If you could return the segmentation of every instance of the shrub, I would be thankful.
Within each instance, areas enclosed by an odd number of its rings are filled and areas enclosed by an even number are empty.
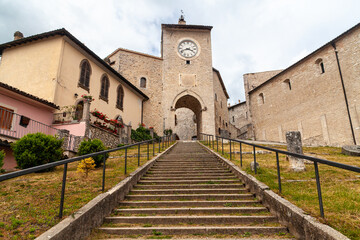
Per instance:
[[[2,150],[0,150],[0,169],[2,169],[2,167],[4,164],[5,152]]]
[[[173,135],[172,134],[172,129],[165,129],[164,131],[164,135],[167,136]]]
[[[87,178],[90,171],[95,169],[95,163],[94,159],[90,157],[91,158],[87,158],[80,161],[77,168],[77,172],[80,172],[85,173],[85,177]]]
[[[150,130],[145,128],[141,125],[135,130],[131,130],[131,139],[137,142],[139,142],[152,139],[151,135],[150,134]]]
[[[33,134],[28,134],[23,137],[13,144],[12,147],[17,164],[20,169],[23,169],[45,164],[48,163],[58,161],[61,159],[63,152],[62,148],[61,148],[63,140],[62,139],[58,139],[53,136],[40,133]],[[47,169],[47,171],[55,169],[53,168]]]
[[[103,144],[101,140],[97,139],[92,139],[94,140],[88,139],[90,140],[86,140],[82,141],[80,145],[77,153],[79,156],[97,152],[106,150],[106,148]],[[100,154],[96,156],[91,157],[94,159],[96,167],[100,167],[102,165],[104,158],[104,154]],[[109,154],[107,153],[105,154],[106,160],[109,156]]]

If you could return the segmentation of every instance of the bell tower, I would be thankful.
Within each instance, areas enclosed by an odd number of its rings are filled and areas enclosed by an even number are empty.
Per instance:
[[[183,131],[191,131],[186,127],[194,128],[194,134],[198,136],[200,132],[215,134],[214,92],[212,59],[211,40],[211,26],[195,25],[187,25],[183,15],[181,15],[177,24],[162,24],[162,40],[161,44],[163,64],[163,83],[162,102],[164,117],[163,122],[165,129],[171,128],[180,136]],[[177,119],[183,119],[189,121],[181,127],[178,126]],[[186,112],[184,109],[191,110]],[[181,118],[178,117],[181,113]]]

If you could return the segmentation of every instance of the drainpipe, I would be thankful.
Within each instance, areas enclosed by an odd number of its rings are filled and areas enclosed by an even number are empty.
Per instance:
[[[353,126],[350,113],[348,101],[346,93],[346,91],[344,83],[341,69],[339,61],[338,52],[336,48],[336,46],[335,42],[331,42],[331,44],[334,49],[335,54],[337,62],[339,73],[341,81],[344,97],[347,110],[350,126],[352,134],[354,144],[357,145],[356,140],[353,128]]]

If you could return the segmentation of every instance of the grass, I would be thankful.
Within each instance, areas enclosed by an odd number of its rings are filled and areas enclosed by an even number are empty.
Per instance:
[[[34,239],[53,226],[62,220],[58,218],[63,171],[63,167],[59,166],[52,172],[31,174],[1,182],[0,187],[0,239]],[[79,209],[95,197],[101,193],[102,185],[102,167],[98,168],[91,172],[86,179],[82,173],[76,172],[78,162],[68,164],[63,219],[74,214]],[[111,153],[109,158],[106,163],[105,186],[105,191],[110,189],[138,168],[137,147],[128,148],[127,170],[127,174],[124,174],[125,156],[124,150]],[[147,162],[147,146],[143,145],[140,150],[140,166]],[[151,144],[149,148],[151,160],[153,154],[153,148]],[[158,144],[155,143],[155,153],[158,153]]]
[[[279,156],[282,187],[282,193],[279,193],[275,153],[269,154],[256,154],[256,161],[261,165],[256,174],[250,170],[250,164],[253,160],[253,154],[242,154],[243,165],[242,169],[270,187],[275,192],[301,208],[306,212],[316,218],[321,222],[329,225],[353,240],[360,240],[360,174],[353,172],[336,168],[322,164],[318,164],[324,208],[325,218],[321,218],[319,207],[314,168],[314,164],[306,164],[306,171],[301,173],[295,173],[289,170],[289,164],[284,155],[280,154]],[[332,161],[360,167],[359,157],[343,155],[340,148],[334,147],[303,147],[304,154]],[[232,162],[240,167],[240,153],[232,154]],[[224,143],[224,157],[230,159],[230,148],[229,143]],[[242,143],[242,151],[247,152],[252,152],[252,146],[247,146]],[[232,146],[232,152],[239,152],[240,147],[238,142]],[[273,145],[269,147],[286,150],[286,146]],[[219,147],[218,152],[222,154],[221,142],[219,142]],[[216,150],[216,141],[214,145]],[[255,150],[262,150],[257,148]]]

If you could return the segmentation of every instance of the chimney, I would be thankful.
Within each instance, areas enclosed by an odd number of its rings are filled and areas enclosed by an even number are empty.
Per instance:
[[[16,31],[14,34],[14,40],[18,40],[23,38],[24,37],[22,33],[20,31]]]
[[[184,15],[181,15],[178,21],[178,24],[185,25],[186,25],[186,21],[184,19]]]
[[[239,103],[242,101],[239,99],[238,102]]]

